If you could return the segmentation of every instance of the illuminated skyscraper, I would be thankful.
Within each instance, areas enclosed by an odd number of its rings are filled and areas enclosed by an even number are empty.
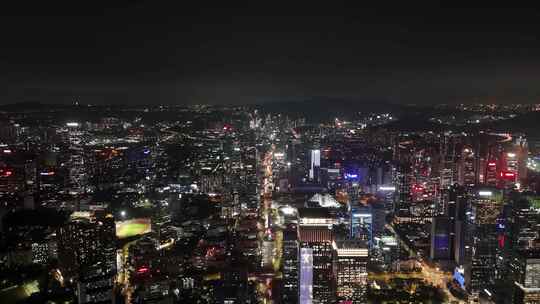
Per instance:
[[[472,298],[477,298],[480,292],[490,292],[494,286],[497,275],[497,261],[501,248],[501,244],[497,234],[497,220],[500,216],[503,208],[502,199],[502,193],[496,189],[492,188],[478,189],[472,198],[470,211],[467,221],[467,234],[465,248],[465,275],[467,287],[472,294]]]
[[[62,266],[67,274],[77,276],[81,270],[97,263],[100,263],[107,273],[116,271],[116,264],[115,227],[114,218],[109,215],[102,217],[96,217],[92,215],[75,218],[60,228],[57,234],[58,238],[58,244],[59,258],[62,262]]]
[[[333,243],[335,252],[334,261],[334,265],[336,277],[336,293],[338,301],[348,301],[345,303],[366,303],[367,277],[368,246],[364,241],[337,241]]]
[[[310,168],[309,175],[310,180],[318,181],[320,173],[319,174],[320,168],[320,149],[314,149],[312,150],[311,151],[311,159],[310,157],[311,164]]]
[[[440,188],[442,189],[446,189],[448,188],[456,182],[456,178],[455,180],[454,176],[456,173],[456,165],[453,158],[447,157],[449,158],[445,158],[441,165],[442,167],[440,170]]]
[[[313,304],[313,250],[310,248],[300,248],[300,285],[299,304]]]
[[[441,216],[439,217],[434,217],[432,221],[431,228],[431,235],[430,258],[433,260],[447,260],[451,258],[451,251],[452,247],[451,236],[451,226],[452,222],[450,218]]]
[[[522,257],[517,258],[515,262],[518,266],[516,279],[514,283],[516,287],[514,295],[514,303],[525,303],[527,304],[540,303],[540,255],[536,253],[532,255],[529,253],[523,253]],[[533,257],[527,257],[527,255],[531,255]]]
[[[360,240],[364,241],[371,246],[372,241],[373,237],[373,219],[372,208],[370,205],[364,206],[357,203],[351,203],[350,208],[351,238],[356,240]]]
[[[296,227],[293,229],[288,229],[283,231],[283,278],[282,303],[292,303],[290,304],[298,303],[298,297],[299,293],[298,282],[299,277],[298,260],[299,251]],[[304,278],[308,275],[304,274]]]
[[[310,303],[308,302],[302,302],[302,294],[305,295],[306,291],[304,283],[308,278],[306,267],[309,257],[313,263],[312,280],[313,303],[319,304],[334,303],[334,285],[332,264],[333,254],[332,242],[334,241],[334,233],[331,227],[335,219],[329,218],[328,212],[324,212],[325,208],[307,208],[299,209],[300,219],[299,235],[301,267],[300,276],[300,303]]]
[[[407,162],[402,162],[396,167],[394,179],[396,200],[395,201],[395,210],[396,214],[400,209],[408,209],[410,205],[412,199],[411,194],[412,179],[411,172],[411,164]]]
[[[538,226],[540,219],[538,216],[538,210],[530,204],[535,198],[522,198],[514,201],[512,205],[513,212],[512,229],[511,239],[513,252],[509,264],[509,269],[511,273],[513,281],[511,282],[514,286],[513,303],[540,303],[540,236],[538,232]]]
[[[475,163],[475,154],[471,147],[465,147],[462,151],[460,160],[458,164],[458,183],[464,186],[471,187],[476,184]]]

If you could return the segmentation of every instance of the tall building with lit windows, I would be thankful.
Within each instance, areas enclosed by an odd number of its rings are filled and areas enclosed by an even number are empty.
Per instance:
[[[343,241],[338,241],[333,243],[334,251],[334,265],[336,281],[336,296],[338,301],[343,301],[346,303],[366,303],[367,281],[367,265],[369,254],[369,250],[366,242],[362,241],[348,240]]]
[[[81,212],[67,223],[59,228],[57,235],[58,241],[58,256],[64,271],[67,276],[78,276],[81,270],[87,267],[100,263],[107,273],[116,272],[116,240],[114,219],[112,215],[100,216],[96,216],[88,212],[85,213]]]
[[[77,287],[78,303],[115,303],[113,290],[114,282],[114,273],[104,265],[102,263],[98,263],[84,268],[78,280]]]
[[[320,164],[321,153],[320,149],[313,149],[312,151],[311,149],[310,165],[309,176],[310,180],[318,181],[319,180],[320,170],[321,162]]]
[[[514,283],[515,285],[513,299],[513,303],[522,303],[531,304],[540,303],[540,256],[538,252],[524,252],[519,256],[512,261],[516,268],[516,274]]]
[[[471,187],[476,184],[475,159],[476,161],[474,150],[470,147],[466,147],[462,150],[460,159],[458,163],[458,183],[464,186]]]
[[[310,248],[300,248],[299,252],[300,258],[299,291],[299,304],[313,304],[313,250]]]
[[[373,238],[373,212],[371,205],[365,206],[356,202],[350,202],[350,208],[351,238],[353,239],[365,241],[369,245],[371,246]]]
[[[333,259],[333,250],[332,243],[335,238],[332,226],[335,221],[326,208],[303,208],[298,210],[300,220],[299,229],[300,257],[300,304],[307,303],[321,304],[334,303],[334,285],[335,285],[332,265]],[[309,303],[306,286],[307,282],[311,282],[312,302]],[[307,261],[311,261],[312,265],[311,269],[307,265]]]
[[[410,204],[412,200],[411,189],[413,181],[412,171],[410,162],[401,162],[397,164],[394,172],[395,196],[395,212],[398,212],[401,208],[408,209]]]
[[[431,235],[430,258],[433,260],[447,260],[451,258],[453,241],[452,243],[452,225],[453,223],[450,217],[444,216],[439,216],[433,218],[431,225]]]
[[[76,122],[69,122],[66,124],[68,140],[70,147],[70,154],[67,161],[68,169],[67,184],[69,187],[69,193],[76,196],[83,194],[87,190],[85,189],[88,184],[88,176],[86,159],[83,147],[86,139],[82,128],[80,124]],[[75,210],[79,210],[78,206]]]
[[[512,227],[510,237],[511,247],[513,250],[509,263],[509,271],[511,275],[511,282],[514,288],[513,299],[513,303],[540,303],[540,235],[538,231],[540,220],[537,208],[532,203],[537,199],[534,197],[523,197],[512,202],[512,219],[511,223]]]
[[[283,254],[282,258],[283,262],[282,297],[282,303],[292,303],[290,304],[298,303],[299,288],[298,284],[299,274],[299,246],[296,227],[295,225],[294,229],[287,229],[283,231]]]
[[[504,239],[499,239],[497,231],[497,221],[503,210],[503,199],[502,192],[494,188],[480,188],[475,190],[474,194],[471,199],[471,206],[467,218],[467,230],[465,248],[465,276],[467,288],[471,293],[473,298],[477,298],[480,293],[485,292],[493,292],[498,270],[496,266],[498,257],[502,259],[501,252],[504,247]]]

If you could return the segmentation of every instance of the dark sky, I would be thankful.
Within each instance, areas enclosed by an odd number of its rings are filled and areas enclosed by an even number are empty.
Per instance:
[[[14,7],[3,7],[0,19],[0,104],[24,101],[69,102],[76,96],[84,103],[178,104],[201,103],[249,103],[323,96],[355,98],[361,101],[382,100],[398,103],[434,103],[492,101],[503,103],[518,102],[540,102],[540,11],[529,8],[505,8],[395,7],[392,2],[381,2],[381,7],[354,7],[327,1],[322,6],[304,5],[270,1],[251,1],[251,6],[195,7],[187,4],[165,5],[155,1],[90,6],[93,1],[79,1],[89,6],[51,6],[51,0],[37,7],[27,1]]]

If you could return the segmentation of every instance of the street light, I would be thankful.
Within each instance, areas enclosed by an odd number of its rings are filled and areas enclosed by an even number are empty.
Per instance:
[[[124,210],[123,209],[120,213],[121,217],[124,218],[126,217],[126,211]]]

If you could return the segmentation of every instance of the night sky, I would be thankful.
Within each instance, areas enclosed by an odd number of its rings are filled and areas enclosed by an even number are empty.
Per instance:
[[[232,104],[294,100],[315,97],[343,97],[365,102],[380,100],[396,103],[540,102],[540,11],[535,9],[492,8],[394,7],[391,1],[380,7],[336,6],[333,1],[317,6],[268,1],[264,7],[254,0],[250,7],[193,7],[189,5],[161,6],[160,1],[149,1],[102,6],[51,6],[50,1],[35,8],[29,1],[13,7],[3,7],[2,14],[13,14],[0,17],[0,104],[28,101],[68,103],[77,97],[82,103],[151,104],[190,104],[195,103]]]

